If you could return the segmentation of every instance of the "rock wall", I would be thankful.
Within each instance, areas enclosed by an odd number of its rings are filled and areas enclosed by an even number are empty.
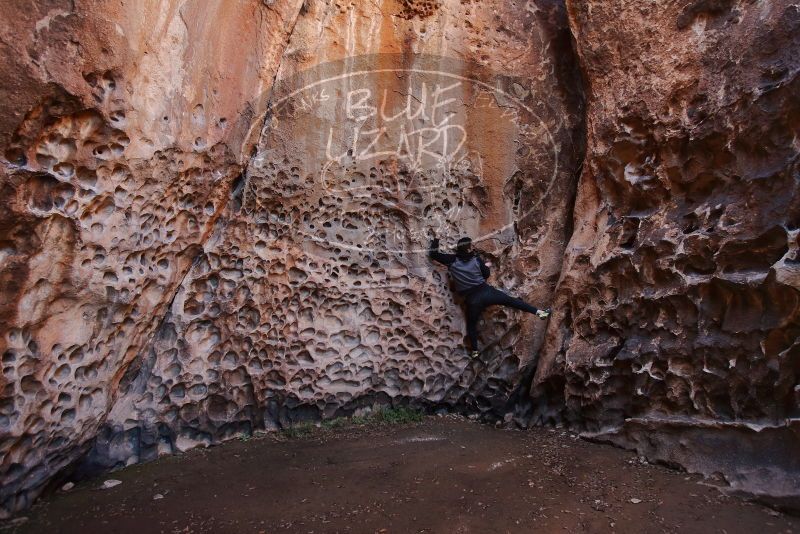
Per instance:
[[[800,264],[798,233],[800,226],[800,76],[800,7],[787,1],[567,2],[587,87],[587,154],[575,208],[575,230],[566,252],[552,319],[533,390],[540,420],[562,417],[585,428],[590,436],[637,448],[650,457],[719,477],[736,490],[775,497],[781,504],[800,504],[800,442],[796,431],[800,408]]]
[[[240,152],[260,93],[272,83],[297,5],[265,6],[257,2],[43,2],[5,2],[0,8],[1,114],[0,219],[0,349],[3,373],[0,379],[0,507],[5,513],[27,506],[52,476],[84,454],[119,394],[118,388],[130,365],[150,341],[179,286],[228,201],[230,187],[241,169]],[[254,50],[255,58],[238,54],[241,46]]]
[[[97,0],[43,0],[0,5],[0,304],[0,514],[18,510],[68,473],[108,469],[303,420],[347,414],[376,403],[448,407],[523,424],[567,422],[590,437],[636,448],[648,457],[720,477],[732,488],[795,507],[800,494],[797,433],[800,314],[799,88],[800,11],[786,0],[657,2],[522,0],[262,0],[116,2]],[[448,246],[467,232],[494,266],[493,284],[556,311],[548,324],[501,308],[485,315],[483,362],[466,359],[463,317],[443,274],[424,255],[428,238],[437,233]]]
[[[113,2],[97,0],[42,1],[27,5],[7,3],[0,7],[0,107],[0,203],[0,347],[3,375],[0,379],[0,507],[4,515],[27,506],[45,487],[72,471],[111,468],[297,420],[351,412],[364,404],[414,401],[501,413],[543,340],[544,324],[505,310],[488,314],[484,331],[488,363],[468,362],[463,347],[463,318],[440,270],[431,266],[423,251],[433,231],[450,244],[463,232],[472,232],[495,266],[495,283],[539,303],[551,299],[568,234],[582,141],[581,95],[563,5],[551,1],[525,2],[278,0]]]
[[[464,345],[464,318],[441,270],[432,266],[426,254],[429,237],[435,233],[451,246],[464,232],[472,235],[494,264],[496,283],[535,302],[548,302],[557,280],[581,153],[581,118],[576,66],[560,56],[571,52],[565,11],[555,3],[520,14],[503,3],[350,3],[318,1],[304,4],[278,72],[276,87],[267,94],[267,113],[250,134],[259,141],[228,205],[180,288],[151,345],[139,355],[140,374],[125,389],[88,461],[90,468],[108,468],[169,451],[207,445],[237,434],[351,413],[361,407],[402,402],[504,414],[509,397],[542,341],[544,324],[504,309],[487,315],[483,333],[487,362],[469,361]]]

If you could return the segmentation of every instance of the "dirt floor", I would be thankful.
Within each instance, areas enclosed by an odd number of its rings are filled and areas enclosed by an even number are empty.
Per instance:
[[[559,430],[506,431],[454,417],[434,417],[417,424],[328,430],[293,439],[253,438],[125,469],[46,498],[11,525],[7,523],[3,532],[35,533],[263,533],[286,532],[319,533],[503,532],[736,533],[800,532],[800,519],[730,497],[700,482],[700,478],[642,462],[634,454],[608,446],[589,443]],[[122,483],[110,489],[99,489],[108,478]]]

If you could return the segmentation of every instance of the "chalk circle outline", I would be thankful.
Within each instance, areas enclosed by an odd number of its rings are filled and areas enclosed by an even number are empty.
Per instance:
[[[533,211],[541,206],[549,195],[558,176],[559,168],[559,146],[545,121],[530,107],[517,97],[498,87],[487,83],[479,79],[438,69],[406,67],[390,68],[376,68],[343,72],[307,83],[272,102],[276,89],[291,85],[291,81],[327,69],[381,59],[398,60],[399,64],[408,63],[408,58],[398,54],[373,54],[375,55],[353,56],[337,61],[325,63],[300,71],[285,79],[276,79],[271,89],[267,91],[266,105],[264,110],[252,120],[241,144],[242,151],[253,146],[254,152],[250,157],[240,152],[240,160],[249,162],[258,157],[258,149],[266,132],[270,127],[268,119],[283,104],[300,94],[318,86],[358,76],[381,74],[416,74],[426,76],[441,76],[464,82],[475,84],[494,96],[498,93],[516,104],[534,118],[543,129],[547,137],[545,145],[550,148],[553,162],[553,169],[548,184],[536,203],[502,227],[473,239],[474,243],[490,240],[513,228],[517,222],[529,216]],[[416,63],[431,61],[438,65],[443,62],[454,62],[465,69],[487,73],[486,78],[494,80],[504,79],[517,80],[521,78],[489,71],[485,68],[456,58],[425,55],[415,55],[414,59]],[[321,243],[356,252],[378,252],[362,246],[317,237],[297,228],[299,234],[317,243]],[[428,253],[428,247],[397,250],[381,249],[380,252],[402,255],[409,254]],[[272,217],[271,221],[288,227],[292,221],[281,220]],[[257,135],[257,139],[251,144],[250,140]],[[395,204],[394,208],[403,209]]]

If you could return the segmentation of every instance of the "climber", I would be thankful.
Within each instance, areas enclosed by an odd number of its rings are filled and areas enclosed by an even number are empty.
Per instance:
[[[493,305],[502,305],[535,314],[541,319],[547,318],[551,313],[549,309],[540,310],[518,298],[513,297],[486,283],[486,279],[490,276],[490,270],[483,260],[472,248],[472,241],[469,237],[459,238],[455,255],[439,252],[439,239],[434,236],[429,247],[429,257],[433,260],[446,266],[453,281],[457,293],[464,297],[466,306],[467,333],[472,348],[471,357],[475,358],[479,357],[477,334],[477,324],[484,309]]]

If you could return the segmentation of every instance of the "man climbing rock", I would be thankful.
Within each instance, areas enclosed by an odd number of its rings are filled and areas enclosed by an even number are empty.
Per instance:
[[[535,314],[543,320],[550,315],[550,309],[540,310],[518,298],[513,297],[486,283],[486,279],[490,276],[490,270],[483,260],[472,248],[472,241],[469,237],[459,238],[455,255],[439,252],[439,239],[434,237],[429,245],[429,258],[448,267],[449,274],[457,292],[464,297],[466,305],[467,334],[469,338],[472,350],[471,357],[475,358],[479,356],[477,334],[477,324],[484,309],[493,305],[501,305]]]

